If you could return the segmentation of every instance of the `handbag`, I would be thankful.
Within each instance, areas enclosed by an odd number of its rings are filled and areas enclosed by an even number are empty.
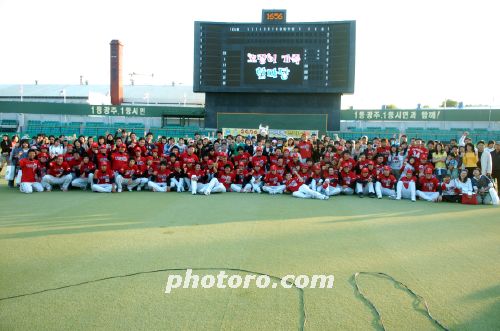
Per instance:
[[[462,194],[461,203],[463,204],[476,205],[478,204],[477,195],[474,193],[470,195],[468,194]]]
[[[15,175],[15,167],[14,165],[10,165],[6,167],[5,180],[9,181],[14,179]]]

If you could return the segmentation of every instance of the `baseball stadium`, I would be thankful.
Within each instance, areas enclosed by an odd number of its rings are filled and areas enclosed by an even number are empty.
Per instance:
[[[357,65],[363,38],[358,38],[359,20],[290,20],[285,9],[263,9],[260,21],[192,20],[191,48],[182,50],[192,58],[192,84],[142,84],[151,74],[125,71],[128,40],[110,39],[102,56],[108,65],[109,84],[91,84],[81,75],[79,84],[5,83],[0,79],[1,180],[0,191],[0,330],[500,330],[500,222],[498,187],[500,183],[500,108],[492,105],[469,105],[446,98],[441,105],[345,107],[342,100],[356,94],[355,78],[367,67]]]

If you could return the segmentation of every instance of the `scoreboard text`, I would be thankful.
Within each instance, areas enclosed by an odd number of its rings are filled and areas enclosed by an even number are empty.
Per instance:
[[[355,21],[337,22],[291,23],[276,24],[195,22],[194,69],[194,92],[276,92],[319,93],[354,93],[355,27]],[[279,13],[270,13],[268,20],[280,19]]]

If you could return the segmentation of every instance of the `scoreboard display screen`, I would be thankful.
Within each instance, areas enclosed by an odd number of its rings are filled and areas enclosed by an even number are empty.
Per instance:
[[[270,23],[233,23],[195,22],[194,69],[194,92],[228,92],[323,93],[354,93],[355,27],[355,21],[337,22],[291,23],[274,24]]]

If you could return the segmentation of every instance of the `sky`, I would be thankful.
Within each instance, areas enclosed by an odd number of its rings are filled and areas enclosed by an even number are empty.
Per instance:
[[[93,0],[0,0],[0,84],[34,84],[35,79],[41,84],[78,84],[81,76],[91,84],[109,84],[109,42],[118,38],[124,45],[124,83],[129,84],[129,73],[136,72],[136,84],[166,85],[174,82],[192,86],[194,21],[245,22],[260,22],[262,9],[287,9],[287,22],[314,21],[356,20],[356,60],[355,93],[342,98],[342,108],[378,108],[385,104],[394,104],[400,108],[414,108],[418,104],[436,107],[445,99],[461,100],[465,104],[500,105],[500,36],[499,2],[494,0],[457,1],[441,0],[398,1],[388,0],[299,1],[293,0],[213,1]]]

